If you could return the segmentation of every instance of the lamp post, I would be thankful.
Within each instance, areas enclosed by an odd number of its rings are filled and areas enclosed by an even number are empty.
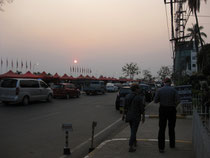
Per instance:
[[[33,64],[33,74],[34,72],[35,66],[38,66],[39,64],[40,63],[37,63]]]

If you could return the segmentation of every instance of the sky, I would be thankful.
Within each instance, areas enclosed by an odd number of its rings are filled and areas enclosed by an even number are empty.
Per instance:
[[[165,7],[164,0],[152,0],[148,1],[138,0],[14,0],[14,2],[3,6],[4,12],[0,12],[0,58],[5,62],[6,59],[20,62],[21,60],[25,63],[31,61],[33,71],[45,72],[53,74],[57,73],[62,76],[65,73],[69,75],[79,75],[70,73],[70,67],[74,66],[91,69],[93,75],[97,77],[100,75],[115,77],[123,76],[122,71],[122,67],[127,63],[133,62],[137,64],[141,70],[150,70],[153,76],[157,76],[157,72],[161,66],[172,66],[172,49],[169,41],[171,33],[167,26],[167,23],[170,29],[170,18],[169,6]],[[201,2],[201,11],[197,15],[204,15],[208,17],[199,17],[200,25],[204,26],[203,30],[207,35],[206,43],[210,43],[210,8],[208,0],[206,4]],[[190,16],[187,27],[191,27],[195,21],[193,16]],[[0,74],[7,71],[5,64],[0,68]],[[75,59],[79,60],[77,64],[73,62]],[[141,75],[135,77],[142,77],[142,73]],[[13,68],[14,72],[17,69]],[[27,70],[22,69],[23,72]]]

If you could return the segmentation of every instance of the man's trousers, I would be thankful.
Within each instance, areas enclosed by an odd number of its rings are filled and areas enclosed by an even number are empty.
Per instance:
[[[167,124],[167,120],[168,122],[169,139],[170,141],[170,147],[173,148],[175,147],[175,133],[176,117],[176,108],[174,107],[168,107],[160,106],[159,111],[159,125],[158,142],[158,147],[163,150],[165,147],[165,132]]]

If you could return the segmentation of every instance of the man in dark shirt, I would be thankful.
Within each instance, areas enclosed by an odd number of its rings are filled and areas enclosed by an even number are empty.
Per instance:
[[[136,138],[136,135],[139,125],[141,119],[141,115],[143,116],[142,119],[143,124],[145,119],[144,110],[145,112],[144,108],[143,99],[144,99],[140,94],[140,89],[139,84],[132,84],[131,87],[132,92],[126,96],[125,101],[126,120],[127,123],[128,121],[130,126],[131,132],[129,143],[130,149],[129,147],[129,152],[133,152],[137,150],[135,148],[137,144]]]
[[[178,93],[175,88],[171,87],[171,80],[168,78],[166,78],[164,83],[165,83],[164,87],[160,88],[157,92],[155,96],[154,101],[156,103],[160,103],[159,112],[159,126],[158,141],[158,145],[160,153],[162,153],[164,152],[165,144],[165,131],[167,123],[168,120],[169,135],[170,143],[170,147],[173,148],[175,147],[175,133],[176,115],[176,107],[178,104],[180,102]]]

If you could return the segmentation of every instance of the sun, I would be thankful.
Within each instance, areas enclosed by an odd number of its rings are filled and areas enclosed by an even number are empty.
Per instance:
[[[74,63],[77,64],[79,62],[75,59],[74,58]]]

